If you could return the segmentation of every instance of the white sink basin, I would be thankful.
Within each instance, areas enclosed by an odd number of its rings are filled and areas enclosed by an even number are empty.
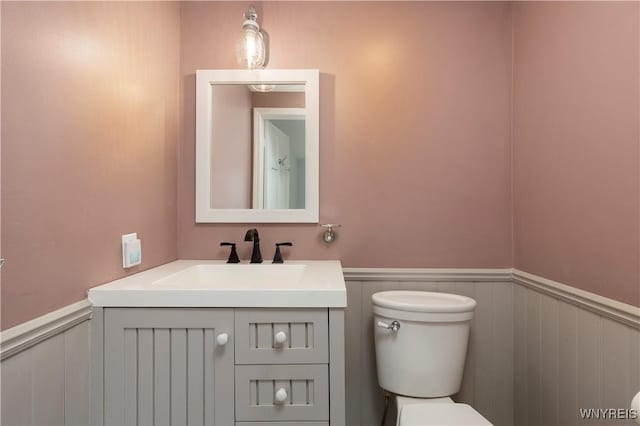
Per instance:
[[[179,260],[90,289],[87,296],[94,306],[111,307],[346,307],[346,289],[340,261],[290,261],[284,264],[227,264],[222,261]]]
[[[300,285],[307,265],[300,264],[198,264],[153,282],[154,287],[172,288],[178,286],[183,286],[194,289],[225,289],[236,290],[240,289],[295,288]]]

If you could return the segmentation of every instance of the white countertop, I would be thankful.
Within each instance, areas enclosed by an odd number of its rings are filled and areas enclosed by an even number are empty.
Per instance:
[[[340,261],[288,261],[284,264],[276,265],[270,263],[256,264],[228,264],[220,260],[178,260],[109,283],[92,288],[88,292],[89,301],[95,306],[102,307],[284,307],[288,308],[333,307],[346,307],[346,289]]]

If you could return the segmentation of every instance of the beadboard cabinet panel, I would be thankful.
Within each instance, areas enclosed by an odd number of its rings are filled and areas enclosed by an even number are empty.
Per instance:
[[[233,309],[218,309],[110,308],[105,310],[104,397],[104,425],[168,424],[177,425],[234,424],[234,398],[228,387],[234,381],[233,330]],[[229,334],[229,342],[225,345],[216,344],[215,337],[222,333]]]
[[[303,420],[318,421],[329,419],[329,398],[328,365],[283,365],[242,365],[236,366],[236,381],[235,385],[236,399],[236,421],[299,421]],[[277,401],[275,393],[283,389],[286,393],[286,401]]]
[[[327,309],[246,309],[236,308],[235,313],[235,358],[237,364],[306,364],[329,363],[328,348],[329,344],[328,319]],[[281,332],[287,339],[281,344],[276,343],[275,336]]]

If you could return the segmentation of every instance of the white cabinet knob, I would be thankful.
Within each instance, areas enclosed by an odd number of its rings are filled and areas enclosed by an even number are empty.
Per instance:
[[[275,338],[275,342],[277,345],[281,345],[287,341],[287,334],[283,331],[279,331],[281,332],[276,333],[274,337]]]
[[[216,341],[219,346],[223,346],[226,345],[229,339],[229,335],[226,333],[222,333],[218,335],[217,334]]]
[[[281,404],[285,402],[288,398],[288,395],[286,389],[282,388],[280,388],[276,391],[275,395],[275,399],[277,403]]]

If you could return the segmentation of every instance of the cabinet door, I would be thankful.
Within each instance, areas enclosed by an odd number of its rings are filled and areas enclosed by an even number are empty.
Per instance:
[[[104,365],[104,425],[231,425],[234,421],[234,372],[233,309],[222,309],[105,308]],[[223,333],[228,334],[228,343],[219,345],[216,338]]]

